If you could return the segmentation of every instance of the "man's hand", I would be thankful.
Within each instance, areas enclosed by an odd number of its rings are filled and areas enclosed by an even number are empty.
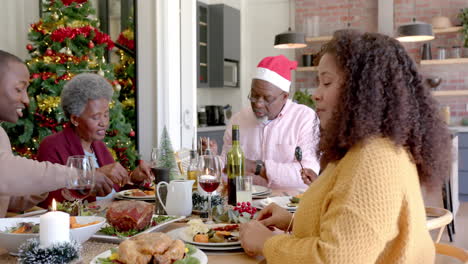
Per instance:
[[[308,168],[305,168],[301,170],[301,174],[303,182],[307,185],[309,185],[314,181],[317,179],[317,175],[313,170]]]
[[[218,145],[217,147],[217,142],[215,140],[211,140],[209,141],[211,153],[214,155],[217,155]],[[208,148],[208,138],[204,137],[202,137],[201,140],[202,144],[201,145],[202,150],[202,154],[204,154],[206,149]]]
[[[96,196],[105,196],[111,192],[112,192],[113,188],[113,183],[111,179],[109,178],[104,174],[96,170],[95,175],[95,184],[94,191],[96,194]]]
[[[96,171],[104,174],[116,184],[120,185],[118,186],[123,186],[124,184],[128,182],[128,174],[126,170],[120,163],[116,162],[115,163],[109,164],[99,168]]]
[[[255,175],[256,167],[256,161],[252,160],[245,159],[245,174],[248,175]],[[259,176],[267,180],[268,182],[267,174],[265,166],[263,166],[260,172]]]

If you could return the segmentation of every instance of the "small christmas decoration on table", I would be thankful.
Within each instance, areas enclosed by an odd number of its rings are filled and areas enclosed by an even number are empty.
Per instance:
[[[40,217],[40,233],[39,240],[35,238],[29,240],[20,246],[19,251],[19,263],[29,264],[70,263],[79,260],[81,248],[81,245],[75,241],[70,240],[70,215],[64,212],[56,211],[56,203],[53,199],[52,207],[52,211],[45,214]]]

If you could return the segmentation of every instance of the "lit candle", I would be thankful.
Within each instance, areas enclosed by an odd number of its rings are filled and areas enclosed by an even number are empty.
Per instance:
[[[54,198],[52,205],[52,211],[45,214],[40,217],[40,243],[41,247],[46,248],[50,246],[55,243],[65,242],[69,242],[70,218],[69,214],[64,212],[56,211],[56,203]]]

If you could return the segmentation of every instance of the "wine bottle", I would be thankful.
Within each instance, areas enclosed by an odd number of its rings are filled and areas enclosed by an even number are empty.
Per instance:
[[[236,176],[244,176],[245,159],[244,154],[240,145],[240,138],[239,125],[232,125],[232,146],[230,150],[227,154],[227,164],[228,186],[228,204],[232,205],[236,205],[237,200],[236,195]]]
[[[195,180],[194,185],[193,183],[193,188],[196,188],[197,184],[197,179],[199,172],[199,170],[197,162],[197,153],[195,150],[191,150],[190,153],[190,163],[187,169],[187,176],[188,180]]]

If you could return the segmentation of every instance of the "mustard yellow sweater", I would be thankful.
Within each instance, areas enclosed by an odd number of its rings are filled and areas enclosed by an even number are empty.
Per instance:
[[[320,177],[311,185],[302,198],[295,216],[292,235],[277,235],[266,241],[263,252],[268,264],[283,263],[335,263],[339,264],[350,263],[362,264],[371,263],[383,263],[387,264],[406,263],[412,264],[423,263],[434,263],[435,251],[433,243],[425,225],[425,211],[420,189],[416,166],[411,162],[409,154],[403,148],[395,146],[389,139],[375,138],[354,147],[339,161],[328,165]]]

